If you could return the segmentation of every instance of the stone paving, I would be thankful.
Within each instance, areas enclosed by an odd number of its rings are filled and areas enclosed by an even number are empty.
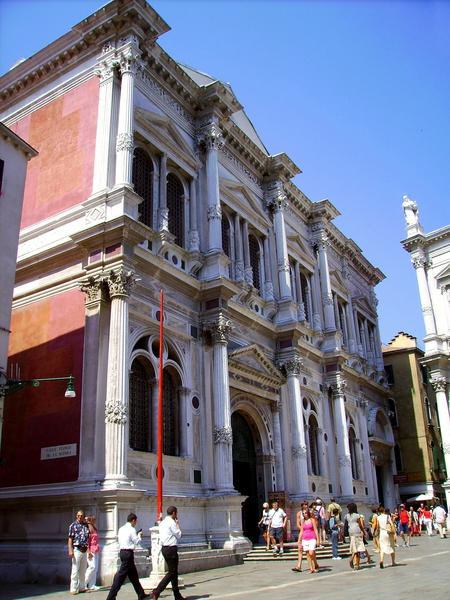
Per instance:
[[[423,536],[412,540],[411,549],[398,548],[397,553],[398,568],[389,567],[389,558],[385,563],[387,568],[380,570],[377,563],[374,567],[363,564],[359,572],[351,571],[347,560],[322,560],[320,574],[310,574],[306,571],[297,574],[291,571],[292,564],[274,560],[267,563],[247,563],[243,565],[183,575],[185,586],[181,593],[190,600],[210,599],[251,600],[259,598],[275,598],[279,600],[297,600],[301,597],[317,600],[425,600],[450,600],[450,538],[442,540],[436,536],[430,538]],[[0,587],[0,600],[40,599],[45,600],[70,600],[70,596],[67,588],[56,586],[7,584]],[[119,591],[118,600],[135,600],[136,596],[131,585],[127,584]],[[84,600],[105,600],[108,593],[106,589],[80,597]],[[173,598],[171,591],[166,591],[160,598],[165,599]]]

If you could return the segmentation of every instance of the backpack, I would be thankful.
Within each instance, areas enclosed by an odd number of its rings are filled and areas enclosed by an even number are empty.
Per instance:
[[[338,523],[336,517],[332,516],[328,521],[328,527],[330,531],[330,532],[337,531],[339,530]]]

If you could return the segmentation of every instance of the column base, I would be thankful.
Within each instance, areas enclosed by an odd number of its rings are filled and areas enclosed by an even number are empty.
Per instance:
[[[278,310],[273,321],[277,324],[283,324],[290,323],[298,321],[297,309],[296,306],[290,298],[282,300],[278,301]]]
[[[229,278],[229,269],[230,259],[220,250],[213,250],[204,255],[204,262],[200,274],[200,279],[203,281],[208,281],[220,278],[222,277]]]

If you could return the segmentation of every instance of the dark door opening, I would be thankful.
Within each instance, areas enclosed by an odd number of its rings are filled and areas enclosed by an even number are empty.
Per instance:
[[[384,497],[384,490],[383,481],[384,475],[382,466],[376,466],[376,476],[378,491],[379,503],[384,506],[385,506]]]
[[[258,497],[257,488],[256,455],[254,437],[252,430],[244,416],[239,411],[232,414],[231,420],[233,435],[233,484],[235,489],[241,494],[248,497],[242,505],[242,522],[243,534],[247,537],[254,543],[258,543],[259,531],[257,524],[259,519]]]

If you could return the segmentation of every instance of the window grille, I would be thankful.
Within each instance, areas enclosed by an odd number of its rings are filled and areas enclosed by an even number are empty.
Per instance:
[[[252,268],[253,280],[253,286],[259,290],[261,286],[260,275],[260,265],[259,261],[260,251],[259,244],[255,236],[251,235],[249,237],[249,244],[250,264]]]
[[[227,257],[231,259],[231,255],[230,232],[230,224],[227,217],[224,213],[221,220],[222,236],[222,248]]]
[[[153,164],[151,159],[146,151],[139,147],[134,150],[132,175],[132,179],[136,193],[143,198],[143,202],[139,206],[140,221],[149,227],[153,227],[153,204],[152,200],[153,192]]]
[[[309,426],[308,430],[309,440],[310,459],[311,465],[311,470],[313,475],[320,475],[320,468],[318,446],[318,424],[316,418],[312,415],[311,415],[308,422]]]
[[[184,189],[179,179],[174,174],[169,174],[167,178],[167,206],[169,214],[168,223],[169,230],[175,237],[174,243],[184,248]]]
[[[165,455],[179,456],[179,398],[178,385],[174,377],[170,371],[165,370],[163,382],[163,408],[164,416],[163,439],[163,451]]]
[[[132,364],[130,378],[129,403],[130,407],[129,442],[131,449],[141,451],[150,452],[152,448],[151,431],[151,398],[152,392],[150,374],[143,363],[141,359],[135,359]]]

